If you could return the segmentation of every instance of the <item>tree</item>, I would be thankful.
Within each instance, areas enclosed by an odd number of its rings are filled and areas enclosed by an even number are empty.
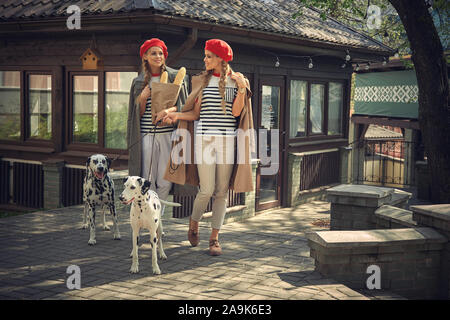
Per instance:
[[[437,203],[450,203],[450,126],[449,87],[447,68],[443,47],[431,14],[433,0],[379,0],[371,2],[387,8],[390,4],[396,11],[401,25],[407,36],[407,46],[412,54],[411,58],[416,72],[419,93],[418,97],[419,107],[419,121],[431,175],[432,202]],[[342,19],[354,26],[363,22],[368,10],[361,10],[370,6],[371,1],[329,0],[300,0],[305,5],[312,6],[322,10],[322,17],[330,16]],[[438,14],[443,23],[440,24],[441,32],[448,46],[448,13],[450,5],[446,0],[434,1],[434,6],[439,9]],[[397,30],[399,37],[397,41],[401,40],[401,31],[397,26],[388,30]],[[393,39],[389,37],[383,41],[388,46]],[[440,17],[442,12],[444,16],[444,20]],[[395,20],[391,21],[395,26]],[[384,21],[385,26],[389,23]]]

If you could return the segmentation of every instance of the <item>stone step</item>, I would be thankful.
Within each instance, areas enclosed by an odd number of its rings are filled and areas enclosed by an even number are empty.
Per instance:
[[[326,277],[332,278],[347,285],[353,289],[372,289],[367,282],[371,279],[378,279],[378,289],[387,289],[407,298],[416,299],[426,299],[447,298],[447,292],[441,288],[441,283],[446,280],[441,271],[442,256],[448,239],[433,229],[424,227],[425,228],[414,228],[353,231],[320,231],[308,235],[308,245],[310,249],[310,256],[315,259],[315,270]],[[371,277],[372,272],[375,277]]]
[[[377,228],[389,228],[387,229],[396,228],[415,227],[417,226],[417,222],[413,220],[413,215],[412,211],[407,210],[403,209],[390,205],[384,205],[374,211],[374,220]]]

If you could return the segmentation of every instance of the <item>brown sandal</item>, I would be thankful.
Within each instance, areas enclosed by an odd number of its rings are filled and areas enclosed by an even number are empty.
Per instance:
[[[210,239],[209,244],[209,254],[212,256],[218,256],[222,254],[222,250],[220,246],[219,241],[216,239]]]
[[[189,224],[188,235],[188,239],[192,246],[195,247],[199,244],[199,236],[198,225],[196,229],[192,227],[191,219],[190,218]]]

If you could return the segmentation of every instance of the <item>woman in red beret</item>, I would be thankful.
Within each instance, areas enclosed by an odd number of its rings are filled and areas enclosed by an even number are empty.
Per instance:
[[[249,82],[242,74],[233,72],[229,64],[233,57],[233,50],[225,41],[218,39],[206,40],[204,61],[206,70],[192,80],[192,91],[187,100],[182,112],[170,112],[166,118],[173,122],[181,120],[179,124],[184,121],[192,122],[199,119],[196,127],[194,148],[200,189],[195,199],[188,232],[188,238],[192,246],[197,246],[199,242],[198,225],[212,196],[213,198],[211,226],[212,230],[209,241],[210,255],[219,255],[223,253],[218,240],[218,234],[223,223],[226,210],[226,200],[233,171],[236,167],[235,156],[236,130],[240,125],[244,107],[246,107],[246,114],[251,116],[251,105],[247,102],[249,97]],[[178,181],[174,175],[166,172],[166,177],[176,183],[191,183],[189,176],[185,176],[185,181]],[[244,117],[248,123],[250,117]]]
[[[161,199],[166,200],[172,185],[170,181],[165,180],[163,177],[170,154],[171,146],[171,142],[170,137],[174,129],[173,125],[169,124],[164,124],[156,126],[152,123],[151,89],[153,82],[159,82],[162,72],[168,71],[168,81],[172,83],[177,74],[178,70],[167,67],[165,63],[168,56],[168,52],[165,44],[162,40],[155,38],[144,41],[140,48],[140,55],[142,63],[142,71],[138,77],[133,80],[131,91],[128,118],[128,146],[131,146],[129,153],[129,175],[141,176],[151,181],[152,185],[151,189],[155,191]],[[167,111],[180,111],[186,100],[188,90],[186,86],[187,82],[187,78],[184,79],[176,105]],[[161,118],[168,112],[164,110],[157,115]],[[165,211],[163,206],[162,213]],[[137,143],[141,139],[141,143]]]

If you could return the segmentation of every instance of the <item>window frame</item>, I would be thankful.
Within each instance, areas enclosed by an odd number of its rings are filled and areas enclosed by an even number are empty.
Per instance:
[[[0,139],[0,144],[5,145],[25,146],[46,148],[46,152],[54,152],[58,145],[57,124],[57,80],[59,69],[57,66],[0,66],[0,71],[15,71],[20,72],[20,139],[16,140]],[[29,90],[29,82],[28,75],[50,75],[52,88],[51,91],[51,110],[52,114],[51,119],[52,125],[51,123],[52,132],[51,139],[30,138],[28,130],[29,123],[30,123],[28,106],[29,100],[28,92]]]
[[[53,140],[54,130],[54,124],[55,120],[53,116],[54,110],[55,97],[54,90],[54,76],[46,72],[36,71],[24,71],[24,78],[25,88],[26,92],[24,96],[24,116],[25,114],[24,121],[24,136],[26,140],[34,141],[38,141],[45,142]],[[30,97],[28,93],[30,92],[30,83],[29,76],[32,75],[50,75],[52,80],[51,81],[52,88],[51,89],[51,115],[52,126],[51,139],[47,139],[33,138],[30,137],[30,132],[31,122],[29,106],[30,101]]]
[[[65,74],[66,84],[65,88],[66,94],[65,102],[67,107],[67,111],[64,118],[65,126],[65,151],[86,151],[98,153],[118,153],[127,149],[107,148],[105,146],[105,135],[106,121],[105,100],[106,78],[106,72],[137,72],[138,76],[140,72],[139,67],[133,66],[107,66],[109,67],[104,67],[100,70],[84,70],[80,67],[67,68]],[[98,76],[98,143],[93,143],[73,142],[73,76]]]
[[[305,132],[305,136],[293,137],[289,136],[290,125],[288,120],[286,124],[287,126],[286,130],[289,144],[303,142],[344,138],[348,136],[346,121],[348,121],[348,115],[347,111],[349,107],[349,85],[350,81],[348,79],[338,78],[334,79],[334,78],[327,79],[306,77],[288,77],[287,80],[288,81],[287,86],[288,92],[287,97],[288,100],[289,116],[291,111],[291,101],[290,97],[291,93],[291,81],[303,81],[307,83],[306,111]],[[341,83],[343,87],[342,94],[343,92],[342,101],[342,112],[341,123],[342,133],[335,135],[328,135],[329,95],[329,82]],[[311,84],[320,84],[324,85],[324,109],[322,121],[322,133],[312,133],[311,128],[310,114],[311,112]]]

